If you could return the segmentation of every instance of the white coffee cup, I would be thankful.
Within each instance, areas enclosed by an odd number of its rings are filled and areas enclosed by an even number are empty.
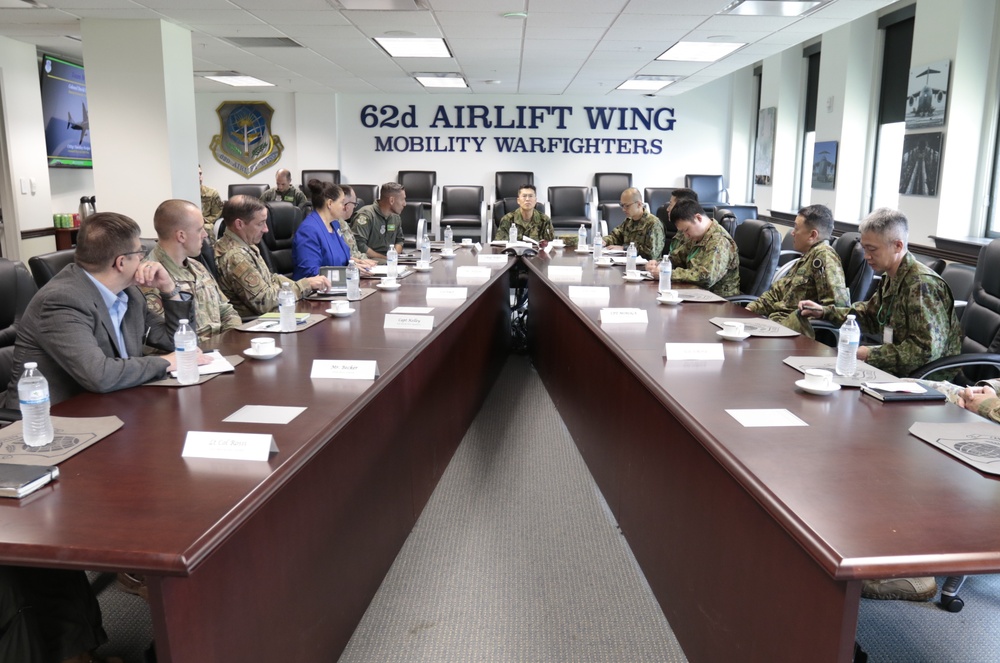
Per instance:
[[[381,285],[384,287],[392,287],[396,286],[397,282],[397,278],[387,277],[383,277],[381,280]]]
[[[426,269],[430,267],[430,262],[425,260],[418,260],[416,263],[416,267],[419,269]]]
[[[441,252],[443,256],[444,255],[452,255],[455,251],[452,249],[443,248]]]
[[[344,313],[348,312],[351,304],[347,301],[333,301],[332,306],[333,310],[337,313]]]
[[[744,323],[740,322],[729,321],[724,323],[724,330],[727,335],[734,336],[739,336],[744,334]]]
[[[641,279],[642,277],[640,270],[627,270],[625,273],[625,278],[633,280]]]
[[[265,337],[260,337],[251,339],[251,348],[254,353],[260,355],[264,355],[273,353],[275,349],[275,342],[273,338]]]
[[[669,290],[661,291],[660,295],[661,299],[672,301],[676,301],[679,297],[678,290]]]
[[[807,369],[804,373],[805,383],[811,387],[821,389],[829,389],[833,384],[833,375],[831,371],[822,369]]]
[[[613,263],[613,260],[609,257],[602,257],[597,260],[598,264],[604,265],[608,265]]]
[[[462,242],[460,242],[464,245],[467,245],[472,244],[472,239],[470,238],[462,238]]]

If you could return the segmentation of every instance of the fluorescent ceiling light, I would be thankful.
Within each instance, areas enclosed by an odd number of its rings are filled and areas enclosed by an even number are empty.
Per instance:
[[[676,44],[655,59],[662,61],[683,61],[714,62],[745,46],[745,43],[707,42],[681,42]]]
[[[655,92],[669,85],[675,81],[671,80],[651,79],[643,79],[635,78],[627,80],[617,87],[618,90],[628,90],[650,92]]]
[[[427,88],[468,88],[467,84],[465,80],[461,75],[455,74],[416,74],[415,79]]]
[[[832,0],[735,0],[719,13],[724,14],[754,16],[772,16],[797,17],[814,11]]]
[[[241,75],[206,75],[204,78],[222,83],[228,85],[236,87],[269,86],[274,86],[274,84],[249,76]]]
[[[411,57],[429,57],[448,58],[453,56],[442,38],[375,38],[376,42],[392,57],[396,58]]]

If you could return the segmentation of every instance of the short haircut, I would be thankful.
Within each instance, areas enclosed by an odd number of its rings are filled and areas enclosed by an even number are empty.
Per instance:
[[[883,207],[875,210],[862,220],[859,227],[860,233],[872,233],[880,236],[887,242],[900,239],[905,247],[908,243],[908,220],[902,212],[887,207]]]
[[[679,221],[693,221],[698,214],[704,214],[704,211],[697,201],[688,199],[681,199],[675,204],[670,213],[670,221],[675,224]]]
[[[681,200],[690,200],[698,202],[698,194],[693,190],[689,188],[676,188],[671,192],[671,196],[675,198],[678,202]]]
[[[379,195],[379,201],[384,202],[388,201],[390,197],[398,195],[404,191],[404,187],[400,184],[396,182],[388,182],[381,185]]]
[[[140,237],[140,226],[132,219],[122,214],[111,212],[100,212],[92,215],[83,220],[78,233],[75,263],[88,272],[97,273],[109,268],[118,256],[134,251],[135,240]]]
[[[526,183],[519,186],[517,192],[519,198],[521,191],[525,189],[529,189],[535,193],[537,198],[537,190],[534,184]]]
[[[815,229],[818,233],[820,241],[828,240],[832,235],[834,227],[834,221],[831,210],[824,205],[818,204],[814,204],[800,209],[796,215],[802,216],[806,226],[810,229]]]
[[[323,181],[316,179],[312,179],[307,183],[311,193],[311,201],[314,209],[319,209],[324,206],[326,199],[335,201],[343,197],[344,193],[343,189],[338,185],[328,181]]]
[[[344,195],[347,196],[351,195],[355,195],[354,189],[350,185],[344,184],[339,185],[342,190]]]
[[[167,239],[177,230],[181,228],[187,218],[185,212],[192,209],[197,210],[198,214],[202,214],[200,208],[189,201],[180,199],[170,199],[160,204],[154,213],[153,222],[155,231],[160,239]]]
[[[283,176],[291,183],[291,174],[289,170],[283,168],[276,171],[275,176],[276,179]]]
[[[236,219],[241,219],[245,222],[249,222],[254,215],[260,211],[266,209],[266,206],[256,197],[245,195],[236,195],[227,200],[223,207],[221,216],[226,226],[230,226],[234,223]]]
[[[632,200],[629,202],[643,202],[642,195],[638,188],[634,187],[629,187],[622,192],[621,196],[627,196]]]

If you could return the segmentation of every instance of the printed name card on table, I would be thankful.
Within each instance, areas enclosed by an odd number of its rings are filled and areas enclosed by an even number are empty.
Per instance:
[[[403,315],[389,313],[385,315],[384,325],[384,329],[415,330],[429,330],[433,329],[433,316],[412,315],[408,314]]]
[[[665,352],[667,360],[724,360],[724,353],[722,344],[716,343],[665,343]]]
[[[605,286],[570,286],[568,294],[571,300],[582,305],[600,305],[607,304],[610,300],[610,288]]]
[[[479,253],[477,257],[477,265],[496,266],[506,266],[508,262],[509,256],[505,254],[501,254]]]
[[[274,438],[269,434],[258,434],[223,432],[190,431],[187,435],[182,453],[182,457],[200,458],[267,461],[270,453],[278,451]]]
[[[465,265],[457,267],[456,276],[458,280],[465,279],[475,280],[482,279],[489,279],[492,275],[492,270],[487,266],[478,266]],[[504,260],[504,265],[507,263]]]
[[[374,380],[377,373],[377,362],[372,360],[314,360],[310,376],[311,379],[324,378],[359,380]]]
[[[428,287],[426,291],[426,300],[458,300],[463,301],[467,299],[468,295],[468,289],[464,287]]]
[[[617,324],[622,323],[647,324],[648,320],[647,311],[643,309],[633,308],[603,308],[600,313],[600,320],[602,324]]]
[[[555,282],[582,282],[582,266],[550,265],[547,270],[547,275],[549,279]]]

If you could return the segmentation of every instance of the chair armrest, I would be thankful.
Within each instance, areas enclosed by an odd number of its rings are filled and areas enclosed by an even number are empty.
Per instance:
[[[20,410],[5,408],[0,408],[0,421],[11,422],[20,421],[22,417]]]
[[[731,302],[745,307],[750,303],[757,300],[759,298],[757,296],[749,295],[738,295],[734,296],[726,297],[727,300]]]
[[[942,370],[967,366],[991,366],[1000,370],[1000,354],[992,353],[964,353],[957,355],[941,358],[924,365],[912,373],[910,377],[921,379],[932,373]]]

